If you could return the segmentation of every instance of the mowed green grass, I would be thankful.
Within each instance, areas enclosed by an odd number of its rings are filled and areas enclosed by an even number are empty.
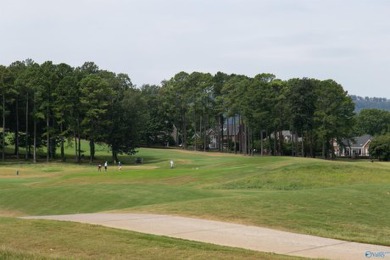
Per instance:
[[[293,257],[220,246],[190,241],[107,228],[95,225],[90,225],[66,222],[35,220],[24,220],[2,217],[0,221],[0,259],[170,259],[266,259],[270,260],[285,259],[302,259],[304,258]]]
[[[141,212],[169,214],[235,222],[352,241],[386,245],[390,244],[390,164],[381,162],[357,161],[327,161],[316,159],[281,157],[254,157],[226,154],[193,152],[170,149],[141,149],[137,155],[132,157],[122,157],[123,167],[120,172],[115,165],[109,164],[108,172],[98,172],[96,165],[85,163],[81,165],[52,163],[46,164],[0,164],[0,216],[0,230],[11,222],[16,227],[22,226],[21,232],[37,233],[36,229],[23,226],[35,225],[50,229],[50,225],[59,225],[59,230],[73,227],[66,226],[79,224],[47,224],[43,221],[14,220],[12,216],[84,213],[107,211],[118,212]],[[184,255],[173,249],[169,249],[167,254],[185,258],[198,253],[188,248],[188,254]],[[64,242],[72,238],[60,231],[53,231]],[[236,256],[254,257],[250,251],[239,251]],[[160,239],[167,239],[172,243],[173,239],[148,236],[158,246]],[[85,236],[87,240],[100,235],[89,227],[91,234]],[[104,161],[107,154],[102,150],[98,155],[98,162]],[[134,165],[135,157],[142,157],[144,164]],[[172,158],[175,162],[175,169],[169,169],[169,162]],[[123,232],[130,237],[139,236],[137,233]],[[8,237],[6,233],[0,235],[0,245],[4,237]],[[210,257],[223,258],[230,253]],[[72,231],[73,237],[83,236]],[[219,253],[226,249],[211,249]],[[9,245],[4,252],[16,247]],[[56,257],[52,251],[48,251],[48,255]],[[91,242],[98,249],[97,242]],[[261,255],[264,257],[275,257],[271,255]],[[13,233],[8,234],[12,241]]]

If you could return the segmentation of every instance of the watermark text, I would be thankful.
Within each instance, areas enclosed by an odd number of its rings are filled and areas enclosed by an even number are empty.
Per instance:
[[[370,251],[366,251],[365,254],[366,257],[369,258],[385,258],[386,256],[390,257],[390,252],[384,252],[380,251],[376,252]]]

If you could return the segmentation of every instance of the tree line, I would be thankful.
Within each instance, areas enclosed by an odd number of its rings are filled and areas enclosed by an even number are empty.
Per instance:
[[[94,62],[86,62],[82,66],[74,68],[64,63],[54,64],[50,61],[39,64],[31,60],[17,61],[8,66],[0,65],[0,85],[2,125],[1,139],[2,159],[4,160],[6,146],[14,146],[13,153],[17,158],[21,158],[21,148],[23,150],[25,158],[37,162],[37,149],[46,147],[46,160],[49,161],[57,156],[64,160],[66,159],[64,152],[65,144],[73,144],[75,155],[75,159],[78,163],[84,154],[81,148],[81,139],[89,140],[90,156],[90,161],[94,161],[95,153],[95,144],[99,142],[105,143],[110,147],[114,160],[121,153],[134,153],[139,137],[140,127],[143,120],[144,103],[138,98],[141,94],[139,90],[134,87],[128,75],[115,73],[100,69]]]
[[[39,64],[31,60],[13,62],[10,66],[0,66],[0,85],[2,125],[1,141],[2,157],[4,159],[6,147],[13,147],[13,155],[20,159],[22,149],[26,159],[37,160],[37,149],[41,147],[46,149],[46,161],[58,157],[65,161],[64,146],[73,144],[75,161],[80,161],[82,156],[80,140],[85,139],[89,141],[90,161],[94,160],[96,143],[105,143],[111,148],[113,160],[117,160],[119,154],[133,154],[140,145],[156,145],[179,144],[185,149],[207,150],[212,137],[216,140],[217,150],[249,154],[256,150],[263,154],[304,156],[329,158],[333,155],[333,141],[342,143],[342,139],[352,137],[366,126],[358,126],[354,102],[342,86],[333,80],[321,80],[309,78],[297,78],[286,80],[277,79],[275,75],[264,73],[251,77],[220,72],[215,74],[196,72],[191,73],[179,72],[168,80],[162,81],[161,85],[144,85],[139,88],[133,85],[128,74],[119,74],[101,69],[92,61],[75,68],[64,63],[54,64],[50,61]],[[282,133],[288,129],[291,138],[287,140]]]
[[[320,155],[329,159],[333,148],[332,141],[353,136],[354,104],[351,99],[339,84],[332,80],[321,80],[305,78],[301,79],[292,79],[285,81],[278,79],[272,74],[261,73],[252,78],[243,75],[227,74],[219,72],[214,75],[196,72],[189,74],[182,71],[169,80],[162,83],[161,92],[165,98],[167,106],[164,110],[169,112],[174,120],[174,124],[179,130],[184,148],[189,145],[206,147],[207,142],[207,131],[212,128],[217,131],[219,150],[224,150],[223,144],[226,139],[223,129],[227,129],[228,118],[233,118],[233,124],[238,126],[240,135],[233,145],[233,150],[240,153],[249,154],[256,148],[262,152],[266,150],[268,154],[277,155],[293,155],[312,156]],[[285,139],[282,135],[284,129],[291,133],[291,139],[287,144]]]

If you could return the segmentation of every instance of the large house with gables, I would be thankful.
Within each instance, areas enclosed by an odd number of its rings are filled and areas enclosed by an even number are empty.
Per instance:
[[[367,134],[365,135],[346,140],[343,141],[342,145],[340,145],[336,143],[334,143],[334,148],[335,154],[336,156],[347,157],[368,157],[369,155],[369,146],[371,142],[372,138],[372,136]]]

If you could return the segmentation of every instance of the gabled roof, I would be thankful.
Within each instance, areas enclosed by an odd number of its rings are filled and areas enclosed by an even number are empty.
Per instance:
[[[353,138],[352,140],[347,140],[343,141],[344,145],[349,147],[356,148],[360,148],[364,147],[367,143],[371,141],[372,137],[372,136],[367,134],[365,135]]]

